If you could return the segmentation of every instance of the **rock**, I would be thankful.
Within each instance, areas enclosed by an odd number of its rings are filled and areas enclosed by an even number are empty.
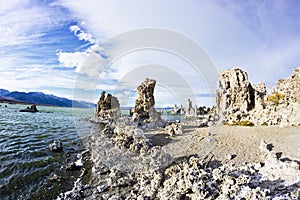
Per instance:
[[[189,115],[193,115],[194,112],[193,111],[192,101],[189,99],[187,100],[186,115],[191,116]]]
[[[204,115],[211,114],[213,110],[213,108],[208,107],[204,106],[200,106],[197,110],[198,115]]]
[[[66,171],[77,171],[81,169],[82,167],[82,165],[77,165],[76,162],[73,162],[69,164],[66,166]]]
[[[219,86],[217,90],[217,95],[216,99],[217,105],[217,111],[223,123],[230,124],[235,124],[243,121],[247,121],[257,125],[279,125],[282,127],[294,125],[298,125],[300,122],[300,108],[299,104],[300,100],[300,69],[299,67],[294,70],[290,78],[284,79],[280,79],[277,83],[277,92],[274,88],[271,94],[267,95],[267,91],[264,83],[259,83],[256,87],[249,82],[247,73],[237,68],[230,70],[221,71],[220,73]]]
[[[237,166],[225,163],[213,165],[217,160],[212,160],[213,156],[201,158],[197,156],[183,157],[178,160],[169,159],[158,146],[150,147],[148,151],[144,154],[129,154],[129,159],[122,154],[112,155],[118,160],[118,164],[112,160],[107,163],[113,163],[105,173],[99,173],[100,163],[109,160],[108,154],[114,153],[119,150],[112,147],[105,153],[100,153],[103,148],[102,143],[103,139],[97,133],[91,142],[98,142],[91,147],[92,162],[94,162],[92,170],[92,184],[91,189],[85,192],[85,189],[90,187],[77,186],[72,192],[81,195],[76,199],[107,199],[111,198],[134,199],[298,199],[300,192],[300,173],[298,161],[285,161],[281,160],[270,144],[262,141],[260,146],[262,161],[258,163],[246,163],[241,166]],[[144,139],[142,130],[131,127],[121,127],[117,126],[112,134],[119,137],[116,142],[125,140],[130,141],[130,145]],[[127,142],[120,149],[121,154],[127,152],[128,148]],[[232,159],[235,154],[230,154],[228,158]],[[130,169],[123,170],[130,164]]]
[[[284,185],[289,186],[287,185],[299,184],[300,178],[300,172],[299,167],[300,167],[298,163],[294,161],[282,161],[277,157],[281,157],[273,150],[269,147],[273,145],[268,144],[264,141],[261,141],[260,148],[262,152],[262,156],[264,160],[264,166],[260,168],[259,169],[259,173],[261,173],[263,177],[262,181],[264,180],[275,181],[280,179],[280,180],[284,181]]]
[[[155,107],[154,90],[156,83],[156,81],[152,79],[146,78],[142,84],[137,87],[138,94],[138,98],[136,99],[134,108],[133,109],[133,121],[135,121],[142,124],[148,123],[152,123],[161,126],[163,125],[163,121],[161,118],[161,113],[155,110],[154,105]]]
[[[237,155],[235,154],[229,154],[227,157],[228,160],[230,160],[234,159]]]
[[[97,186],[97,189],[99,193],[101,193],[105,191],[106,189],[107,191],[108,186],[106,185],[100,185],[102,186]]]
[[[48,178],[49,181],[54,182],[61,182],[62,181],[62,177],[58,176],[60,175],[54,174],[53,176]]]
[[[63,147],[61,142],[58,140],[56,141],[54,141],[51,145],[50,143],[49,147],[52,152],[59,152],[63,151]]]
[[[31,113],[39,112],[37,109],[35,104],[31,105],[31,107],[28,107],[25,109],[20,110],[20,112],[33,112]]]
[[[267,93],[266,87],[265,83],[258,83],[258,84],[255,88],[255,108],[256,110],[260,110],[265,109],[266,105],[265,101],[265,97]]]
[[[291,103],[300,103],[300,67],[299,67],[295,69],[290,77],[286,79],[281,79],[277,81],[277,85],[276,87],[278,92],[283,94],[285,95],[285,99]]]
[[[173,108],[172,114],[179,115],[183,115],[185,111],[184,110],[183,106],[181,104],[180,108],[177,108],[176,103]]]
[[[96,112],[96,116],[101,118],[106,119],[113,120],[118,118],[119,116],[120,118],[120,105],[118,100],[117,97],[115,97],[108,93],[107,96],[105,96],[106,92],[104,91],[102,91],[100,98],[97,104]]]
[[[220,72],[220,76],[219,83],[217,91],[217,109],[218,113],[223,113],[221,114],[227,115],[231,111],[235,112],[240,111],[247,112],[254,108],[255,102],[255,92],[251,84],[248,79],[248,74],[240,69],[236,68],[231,70],[225,70]]]
[[[174,137],[178,134],[182,134],[182,128],[180,124],[181,123],[176,122],[172,122],[172,123],[166,126],[165,129],[170,136],[173,137]]]
[[[111,139],[114,143],[117,146],[122,149],[127,149],[130,151],[137,153],[146,153],[150,148],[152,146],[150,141],[146,138],[142,130],[137,128],[133,126],[126,126],[122,127],[118,126],[114,129],[114,134],[112,138]]]

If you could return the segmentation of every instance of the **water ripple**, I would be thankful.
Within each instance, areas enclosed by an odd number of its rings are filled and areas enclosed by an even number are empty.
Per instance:
[[[72,178],[75,174],[68,174],[62,167],[72,160],[76,159],[76,154],[84,149],[84,147],[77,133],[71,108],[39,107],[41,113],[23,113],[17,112],[25,106],[23,105],[8,105],[8,107],[1,106],[0,109],[0,199],[45,199],[46,194],[48,199],[53,199],[61,192],[65,190],[69,190],[73,184]],[[53,153],[49,150],[48,145],[55,140],[61,140],[65,149],[63,153]],[[50,183],[48,178],[55,173],[59,174],[64,177],[64,183]],[[83,117],[91,116],[89,112],[85,114],[83,109]],[[71,153],[71,156],[66,156],[66,152]]]

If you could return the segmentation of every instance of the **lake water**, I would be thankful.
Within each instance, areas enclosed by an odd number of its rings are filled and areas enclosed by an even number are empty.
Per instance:
[[[0,199],[56,199],[59,193],[72,189],[74,181],[78,176],[80,172],[72,172],[64,170],[66,165],[78,159],[77,155],[85,149],[85,148],[77,132],[79,130],[81,135],[89,133],[91,124],[83,119],[92,116],[91,110],[85,109],[77,109],[74,115],[71,108],[66,108],[38,106],[40,113],[27,113],[18,111],[27,107],[26,105],[15,105],[2,103],[0,107]],[[55,140],[60,140],[63,144],[64,149],[62,153],[52,153],[47,146]],[[62,176],[62,182],[52,182],[47,180],[55,174]],[[75,125],[74,119],[79,119],[80,127]]]
[[[85,139],[89,135],[91,127],[95,126],[85,120],[95,114],[93,109],[77,109],[56,107],[38,106],[40,112],[34,113],[19,112],[19,110],[27,107],[27,105],[6,104],[2,103],[0,107],[0,200],[13,199],[56,199],[59,194],[71,189],[80,172],[73,172],[65,170],[66,165],[78,159],[78,155],[85,149]],[[49,150],[49,144],[55,140],[60,140],[63,144],[64,149],[62,153],[54,153]],[[182,120],[182,116],[173,116],[164,109],[162,117],[167,120]],[[62,182],[52,182],[48,179],[55,174],[62,176]],[[122,111],[123,114],[127,114],[127,111]]]

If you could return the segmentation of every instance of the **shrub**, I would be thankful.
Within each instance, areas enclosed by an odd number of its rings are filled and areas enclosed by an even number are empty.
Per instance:
[[[283,94],[278,93],[280,92],[276,92],[272,94],[267,97],[267,101],[272,102],[277,106],[279,105],[279,101],[285,98],[285,95]]]
[[[264,126],[268,126],[268,124],[269,123],[265,122],[260,125]]]
[[[231,123],[226,123],[223,125],[232,126],[254,126],[254,123],[250,122],[252,121],[245,120],[241,120],[243,121],[237,121],[239,122],[235,121],[234,121]]]

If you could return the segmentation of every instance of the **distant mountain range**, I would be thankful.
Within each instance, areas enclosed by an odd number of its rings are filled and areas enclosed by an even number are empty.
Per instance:
[[[45,105],[54,106],[71,107],[86,108],[90,108],[95,107],[95,104],[87,102],[81,101],[70,100],[70,99],[59,97],[53,95],[45,94],[41,92],[28,92],[30,93],[20,92],[16,91],[12,92],[9,91],[4,89],[0,89],[0,101],[9,101],[17,103],[27,103]]]

